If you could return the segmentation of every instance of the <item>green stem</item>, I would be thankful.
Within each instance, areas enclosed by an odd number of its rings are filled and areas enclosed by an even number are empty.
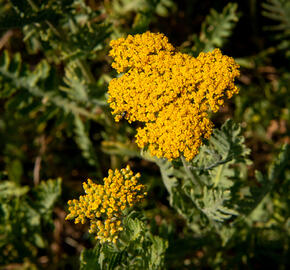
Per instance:
[[[76,62],[79,67],[81,70],[87,81],[92,84],[96,82],[96,81],[86,61],[79,59],[77,59]],[[56,35],[63,40],[64,44],[66,45],[66,42],[65,35],[61,33],[58,29],[56,29],[52,23],[48,21],[46,21],[46,22],[50,28],[55,34]],[[72,52],[67,45],[66,47],[69,52],[72,53]]]
[[[192,173],[188,164],[184,157],[185,156],[181,156],[181,160],[185,169],[186,172],[188,176],[194,184],[195,186],[200,187],[202,186],[199,180],[197,179],[199,178],[194,177],[193,173]]]
[[[88,64],[83,60],[78,59],[76,62],[79,67],[89,83],[94,83],[96,82],[94,77],[89,68]],[[61,38],[66,44],[66,41],[65,34],[63,33],[54,26],[50,21],[47,20],[45,21],[49,27],[58,38]],[[37,12],[39,9],[33,0],[28,0],[28,2],[32,8],[33,10]],[[76,28],[74,24],[73,27],[73,32],[76,32]],[[71,52],[69,48],[67,48],[69,52],[70,51]],[[71,26],[72,24],[74,22],[71,22]]]
[[[86,61],[79,59],[77,59],[76,62],[79,67],[89,83],[94,84],[92,83],[96,83],[96,81]],[[72,32],[72,33],[76,34],[78,29],[73,19],[69,19],[69,25]]]
[[[55,35],[59,37],[57,38],[62,38],[63,40],[63,36],[58,29],[54,28],[56,27],[50,22],[51,21],[45,20],[46,23]]]
[[[79,67],[81,70],[87,81],[92,84],[95,83],[96,83],[96,81],[86,61],[78,59],[77,58],[76,62]]]
[[[34,11],[38,11],[39,10],[37,5],[35,4],[33,0],[27,0],[27,1],[30,5]]]
[[[223,171],[224,165],[222,165],[218,168],[216,176],[213,181],[214,183],[214,187],[217,187],[220,181],[222,172]]]
[[[77,59],[76,62],[82,73],[86,79],[88,83],[93,84],[97,83],[91,71],[89,66],[85,60]],[[71,51],[67,43],[67,39],[65,33],[61,30],[63,29],[57,29],[50,21],[46,20],[46,23],[55,35],[62,40],[66,47],[69,52],[71,52]],[[81,108],[77,107],[73,104],[69,104],[70,109],[79,114],[91,119],[96,120],[96,117],[92,114]],[[69,23],[70,23],[70,27],[73,33],[77,33],[77,28],[73,20],[70,20]],[[112,154],[111,158],[111,162],[113,166],[117,166],[118,162],[118,157]],[[39,9],[36,4],[32,0],[28,0],[28,2],[34,11],[38,11]],[[106,114],[110,114],[110,112],[106,110],[103,110],[106,120],[110,122],[110,127],[113,127],[114,125],[111,120],[111,118],[106,116]]]
[[[51,103],[56,105],[56,106],[65,110],[68,110],[74,113],[85,116],[86,117],[95,121],[98,121],[98,115],[94,114],[79,106],[73,102],[70,102],[65,99],[61,97],[54,96],[53,94],[46,93],[41,90],[38,86],[32,86],[30,85],[23,79],[15,77],[14,75],[0,68],[0,73],[4,75],[6,77],[12,80],[15,86],[20,88],[24,88],[25,89],[33,95],[39,98],[43,98],[43,103]]]

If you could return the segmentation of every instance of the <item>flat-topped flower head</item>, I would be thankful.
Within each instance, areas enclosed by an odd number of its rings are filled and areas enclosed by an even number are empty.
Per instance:
[[[135,174],[135,176],[128,165],[125,169],[117,170],[109,170],[108,177],[104,178],[104,185],[98,185],[88,178],[88,181],[82,184],[86,194],[79,197],[79,201],[75,199],[68,201],[69,209],[69,213],[65,219],[74,219],[76,224],[79,223],[85,224],[86,219],[90,220],[90,227],[89,232],[96,235],[96,239],[98,239],[102,242],[116,242],[119,232],[123,230],[122,224],[123,210],[132,206],[142,200],[146,194],[144,185],[138,184],[138,180],[140,177],[140,173]]]
[[[209,138],[212,132],[213,125],[208,116],[209,111],[216,112],[223,104],[225,98],[230,98],[240,90],[234,84],[234,80],[239,74],[238,66],[233,58],[223,55],[219,49],[206,53],[200,53],[197,58],[176,51],[163,34],[146,33],[110,41],[111,48],[110,55],[114,60],[112,67],[116,69],[118,73],[125,72],[118,78],[111,80],[109,87],[109,103],[116,121],[118,121],[123,117],[131,123],[135,121],[141,123],[141,127],[137,129],[136,142],[140,148],[148,147],[151,154],[158,157],[164,157],[170,160],[183,155],[187,160],[191,160],[197,153],[203,138]]]

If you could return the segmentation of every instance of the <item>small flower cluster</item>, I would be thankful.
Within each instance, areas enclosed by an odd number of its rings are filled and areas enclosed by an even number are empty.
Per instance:
[[[146,194],[144,185],[138,184],[138,180],[140,177],[140,173],[135,174],[135,176],[128,165],[125,169],[117,170],[109,170],[108,177],[104,178],[104,185],[95,184],[92,180],[88,179],[87,183],[82,184],[87,195],[80,196],[79,200],[76,199],[68,201],[69,209],[69,213],[66,219],[75,219],[75,223],[85,223],[86,218],[90,220],[90,227],[89,232],[96,235],[96,239],[98,239],[102,242],[111,242],[115,243],[118,237],[118,233],[123,230],[122,223],[123,210],[134,205],[136,203],[142,200]]]
[[[225,98],[230,98],[240,90],[234,85],[234,80],[239,74],[238,66],[233,58],[223,55],[219,49],[206,53],[200,53],[197,58],[176,51],[164,35],[147,32],[111,41],[110,46],[112,47],[110,54],[114,59],[112,66],[118,73],[125,72],[118,78],[111,80],[108,91],[109,95],[108,101],[117,122],[123,117],[131,123],[135,121],[143,123],[142,127],[137,129],[136,142],[140,148],[148,147],[151,154],[158,157],[164,157],[170,160],[178,157],[182,154],[189,161],[198,153],[198,149],[202,142],[202,138],[209,138],[212,132],[213,124],[209,119],[208,110],[216,112],[223,103]]]

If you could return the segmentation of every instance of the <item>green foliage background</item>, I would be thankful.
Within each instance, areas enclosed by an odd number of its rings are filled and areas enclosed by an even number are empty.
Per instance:
[[[289,211],[290,165],[289,133],[290,113],[289,87],[290,83],[290,4],[288,0],[242,1],[229,1],[117,0],[106,1],[82,0],[0,0],[0,252],[0,265],[12,269],[256,269],[264,268],[289,269],[289,247],[290,225]],[[134,142],[134,128],[125,122],[115,123],[106,102],[108,82],[117,75],[110,66],[109,40],[130,34],[142,33],[147,30],[164,33],[178,49],[194,56],[218,47],[227,55],[234,57],[241,67],[241,75],[237,82],[241,93],[226,104],[218,114],[212,116],[216,129],[211,139],[202,146],[199,154],[192,162],[178,161],[171,163],[165,160],[152,158],[145,152],[140,153]],[[135,172],[141,172],[143,181],[148,187],[149,198],[134,212],[127,216],[125,222],[127,230],[121,237],[122,241],[116,246],[96,246],[85,225],[79,226],[64,220],[67,211],[66,201],[82,194],[81,184],[89,177],[100,182],[109,168],[120,168],[129,163]]]

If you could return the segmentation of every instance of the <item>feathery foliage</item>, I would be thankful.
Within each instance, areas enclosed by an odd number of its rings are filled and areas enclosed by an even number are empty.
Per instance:
[[[193,50],[198,53],[202,51],[207,52],[212,50],[217,47],[221,48],[227,40],[231,35],[234,28],[239,19],[239,15],[237,12],[238,5],[235,3],[228,3],[224,8],[221,13],[213,9],[210,10],[210,14],[207,16],[202,24],[201,29],[199,36],[193,35],[193,39],[194,45]]]
[[[290,109],[289,90],[290,79],[289,60],[289,1],[279,0],[250,1],[225,3],[220,1],[126,0],[99,1],[87,0],[0,0],[0,248],[0,268],[44,269],[53,267],[63,269],[210,269],[256,268],[289,269],[289,263],[289,216],[290,158],[289,137]],[[240,65],[241,76],[235,82],[241,92],[230,102],[225,102],[215,116],[209,115],[216,128],[209,139],[203,141],[197,156],[189,162],[183,157],[171,161],[151,157],[147,151],[140,152],[134,139],[136,128],[142,127],[142,123],[137,122],[130,126],[124,121],[115,124],[108,103],[108,85],[117,75],[111,67],[112,59],[108,56],[110,40],[148,31],[163,33],[176,48],[195,56],[202,52],[208,52],[218,47]],[[73,225],[64,219],[68,211],[64,205],[67,200],[79,196],[82,182],[89,178],[101,180],[108,168],[120,168],[129,163],[132,170],[141,172],[141,181],[148,189],[148,198],[138,206],[122,211],[123,230],[117,243],[102,243],[90,236],[86,225]],[[168,76],[173,75],[169,68]],[[57,179],[45,181],[40,179]]]
[[[289,57],[290,55],[290,44],[289,40],[290,36],[290,5],[288,1],[278,0],[269,0],[261,4],[264,9],[262,15],[268,18],[277,22],[278,22],[278,24],[265,27],[266,30],[276,31],[280,33],[276,35],[276,40],[281,41],[279,45],[278,46],[279,49],[286,50],[286,56]]]
[[[90,269],[95,263],[99,268],[96,269],[153,269],[155,270],[164,268],[164,256],[168,245],[167,241],[157,236],[153,236],[150,231],[146,228],[145,223],[135,217],[133,213],[127,217],[124,222],[125,230],[121,235],[121,240],[117,246],[107,245],[97,246],[92,250],[84,250],[81,255],[81,269]]]
[[[0,247],[1,253],[0,260],[1,264],[9,262],[20,262],[24,258],[34,258],[38,256],[38,248],[44,248],[48,246],[49,242],[45,235],[52,230],[53,225],[52,218],[52,210],[55,203],[61,193],[61,179],[49,180],[30,190],[27,186],[20,186],[10,181],[4,181],[0,183],[0,199],[1,203],[0,210],[0,230],[2,237],[1,236]],[[31,192],[32,198],[28,196],[28,192]]]

